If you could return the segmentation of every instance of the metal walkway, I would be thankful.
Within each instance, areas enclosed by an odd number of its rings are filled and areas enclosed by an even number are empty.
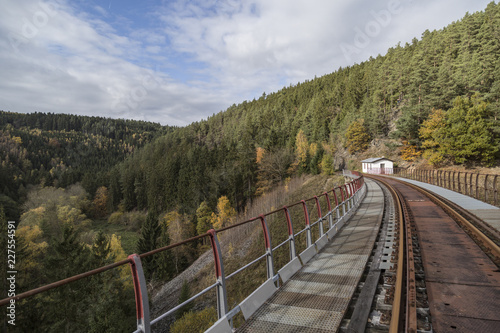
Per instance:
[[[270,299],[253,314],[237,332],[264,332],[268,333],[303,332],[334,332],[338,329],[366,265],[374,245],[379,230],[384,208],[384,196],[381,188],[374,181],[365,180],[368,189],[366,197],[350,220],[328,244],[282,286]]]
[[[404,178],[394,177],[396,179],[407,182],[411,184],[416,185],[430,191],[447,199],[453,202],[459,206],[467,210],[481,219],[500,232],[500,208],[473,198],[445,188],[430,184]]]

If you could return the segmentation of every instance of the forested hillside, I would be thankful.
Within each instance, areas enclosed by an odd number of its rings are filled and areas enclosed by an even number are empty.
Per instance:
[[[107,173],[113,166],[122,161],[134,151],[159,136],[168,132],[170,128],[147,122],[60,114],[42,113],[22,114],[0,111],[0,204],[4,207],[9,218],[19,220],[19,205],[26,197],[26,187],[30,184],[41,184],[45,186],[66,187],[80,181],[89,193],[93,196],[97,188],[107,181]]]
[[[291,86],[251,101],[229,107],[226,111],[172,132],[146,147],[116,168],[108,186],[119,190],[112,191],[115,206],[122,201],[128,211],[135,208],[162,211],[178,210],[192,214],[201,202],[207,200],[214,209],[218,196],[227,195],[235,207],[240,208],[258,192],[259,187],[285,178],[295,171],[317,173],[322,169],[331,170],[331,163],[338,150],[361,138],[349,151],[353,153],[372,139],[390,136],[398,140],[407,159],[415,158],[426,148],[439,150],[439,141],[443,150],[440,162],[447,163],[492,164],[498,157],[500,100],[500,7],[492,1],[483,12],[468,14],[460,21],[438,31],[425,31],[420,40],[416,38],[410,44],[397,46],[388,50],[387,54],[347,68],[340,68],[331,74]],[[442,137],[449,137],[449,146],[435,138],[434,144],[419,130],[433,109],[439,109],[448,114],[438,125]],[[483,137],[481,147],[475,147],[471,138]],[[467,132],[471,122],[481,122],[472,132]],[[461,126],[461,130],[451,129],[452,125]],[[260,151],[260,163],[255,162]],[[453,155],[459,150],[460,159]]]

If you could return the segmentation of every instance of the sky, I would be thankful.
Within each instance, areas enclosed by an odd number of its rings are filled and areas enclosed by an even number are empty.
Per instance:
[[[166,125],[184,126],[209,117],[229,107],[304,81],[318,77],[386,53],[389,48],[419,39],[425,30],[440,29],[470,13],[484,10],[490,0],[384,0],[380,1],[356,0],[162,0],[0,0],[0,110],[25,113],[38,111],[152,121]]]

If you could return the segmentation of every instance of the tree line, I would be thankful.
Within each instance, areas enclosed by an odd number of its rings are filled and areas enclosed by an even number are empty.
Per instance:
[[[26,114],[0,111],[0,205],[4,206],[7,216],[11,219],[19,220],[20,204],[26,198],[27,188],[30,184],[40,184],[44,186],[66,187],[81,181],[87,191],[93,196],[98,187],[102,185],[108,171],[137,149],[173,128],[153,123],[138,121],[48,113],[48,114],[38,112]]]

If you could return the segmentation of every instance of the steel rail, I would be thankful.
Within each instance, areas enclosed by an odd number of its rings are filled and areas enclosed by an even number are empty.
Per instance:
[[[387,187],[393,197],[396,207],[398,226],[398,253],[396,273],[396,281],[394,287],[394,291],[392,309],[389,331],[391,333],[397,333],[403,330],[402,326],[404,325],[404,332],[416,332],[417,326],[416,303],[411,300],[416,298],[416,293],[414,283],[414,267],[410,268],[409,262],[408,258],[414,256],[409,256],[407,251],[411,249],[408,245],[408,239],[411,243],[411,233],[408,235],[409,221],[409,215],[403,197],[399,191],[379,177],[375,177],[372,175],[365,175],[365,177],[377,180]],[[413,271],[413,284],[409,284],[408,270]]]
[[[403,233],[404,235],[404,225],[403,218],[402,205],[400,201],[400,198],[392,187],[388,186],[389,190],[393,196],[394,202],[397,203],[398,230],[399,242],[398,255],[395,287],[393,300],[392,310],[389,333],[399,333],[400,315],[403,299],[403,277],[404,255],[404,248],[403,244],[404,240]],[[383,183],[387,186],[389,184]]]
[[[467,219],[458,212],[463,210],[458,207],[447,200],[439,196],[416,185],[405,183],[403,183],[418,191],[428,197],[436,204],[445,210],[448,215],[449,215],[457,221],[467,228],[471,231],[471,233],[479,239],[485,247],[487,247],[493,256],[496,257],[497,265],[500,258],[500,247],[491,239],[487,236],[475,226]],[[467,212],[464,209],[465,214]],[[481,220],[476,217],[479,221]],[[401,181],[395,180],[399,182]]]
[[[500,265],[500,248],[495,241],[499,243],[498,232],[491,232],[490,227],[480,219],[466,210],[445,198],[419,186],[392,178],[392,180],[409,187],[428,197],[431,201],[444,210],[449,216],[453,218],[458,225],[479,245],[482,246],[484,252],[498,265]],[[408,317],[408,309],[413,308],[411,305],[413,296],[412,292],[406,290],[406,307],[407,311],[406,318],[406,325],[414,320]],[[393,311],[391,320],[390,333],[402,331],[392,324],[397,325],[394,316],[397,312],[394,311],[397,298],[396,289],[394,298]],[[365,175],[365,177],[375,179],[387,186],[392,191],[392,187],[380,177],[375,177],[371,175]],[[407,283],[414,279],[414,271],[412,276],[409,267],[406,268],[407,278]],[[496,239],[494,241],[484,233],[480,228],[484,229]],[[405,205],[402,206],[403,215],[408,215],[405,211]],[[407,326],[405,332],[413,332]],[[406,241],[411,243],[411,238],[407,237]],[[399,275],[399,256],[398,258],[398,277]],[[477,228],[470,220],[479,225]],[[411,227],[406,227],[406,229],[411,231]],[[401,245],[398,252],[401,253]],[[401,195],[401,200],[404,201],[404,199]]]
[[[406,327],[406,332],[413,333],[417,333],[417,312],[416,291],[415,268],[412,233],[412,218],[411,211],[407,202],[403,195],[397,190],[396,191],[401,198],[403,203],[403,210],[405,226],[405,252],[406,274]]]

